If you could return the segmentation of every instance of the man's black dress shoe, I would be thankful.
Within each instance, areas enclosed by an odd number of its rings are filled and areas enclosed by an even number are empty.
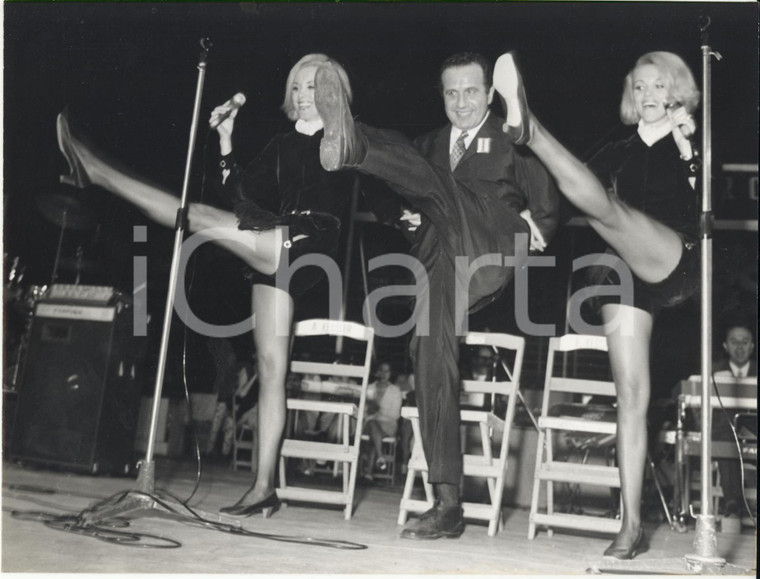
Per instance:
[[[639,554],[647,551],[648,547],[644,539],[643,529],[640,528],[637,536],[634,542],[628,547],[614,547],[611,545],[604,551],[603,555],[606,557],[611,557],[623,560],[629,560],[634,558]]]
[[[409,523],[402,531],[401,538],[420,540],[429,540],[438,539],[442,537],[453,538],[460,537],[464,530],[463,511],[461,505],[446,507],[437,502],[434,507],[425,512],[417,519]]]
[[[70,175],[60,175],[60,182],[69,185],[79,188],[85,188],[92,184],[73,144],[66,109],[63,112],[58,115],[56,125],[58,142],[60,151],[64,156],[70,168]]]
[[[345,167],[351,167],[360,164],[366,154],[366,146],[354,123],[351,113],[346,92],[341,82],[337,71],[331,62],[325,62],[318,67],[315,77],[315,105],[324,125],[324,135],[320,144],[320,160],[324,169],[328,171],[335,171]]]
[[[277,496],[276,491],[274,491],[261,500],[255,503],[245,504],[244,501],[250,490],[234,505],[221,508],[219,512],[235,516],[250,516],[262,512],[265,518],[268,518],[281,507],[281,502]]]

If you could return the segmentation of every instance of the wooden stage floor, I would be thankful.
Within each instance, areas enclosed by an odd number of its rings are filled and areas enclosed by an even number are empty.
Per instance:
[[[505,527],[496,537],[488,537],[484,523],[469,523],[463,536],[456,540],[414,541],[400,539],[396,522],[402,486],[357,486],[357,509],[351,521],[345,521],[341,510],[330,507],[290,505],[265,521],[260,515],[242,520],[246,530],[262,534],[349,541],[366,545],[365,550],[343,550],[221,532],[158,516],[141,516],[132,520],[128,531],[169,538],[182,544],[177,548],[137,548],[135,543],[116,544],[50,527],[28,515],[30,511],[60,515],[75,514],[99,500],[136,487],[135,479],[103,476],[91,476],[5,462],[3,470],[2,517],[2,572],[131,573],[342,574],[405,574],[572,575],[585,574],[598,560],[611,539],[557,531],[552,538],[542,531],[533,542],[527,539],[528,510],[519,508],[505,508]],[[250,473],[229,470],[226,463],[205,464],[200,485],[189,505],[210,514],[238,498],[249,485]],[[694,527],[682,534],[674,531],[665,523],[646,526],[651,548],[636,561],[650,561],[656,569],[658,560],[679,560],[693,551]],[[176,460],[156,457],[156,486],[184,500],[193,491],[197,469],[192,459]],[[732,564],[748,568],[756,568],[756,530],[745,528],[741,535],[717,534],[719,554]],[[11,510],[23,514],[24,519],[12,515]]]

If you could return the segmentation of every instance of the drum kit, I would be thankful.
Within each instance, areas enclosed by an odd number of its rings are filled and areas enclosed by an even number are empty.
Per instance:
[[[35,206],[44,218],[59,228],[58,238],[50,284],[30,284],[25,281],[27,267],[20,256],[11,257],[5,253],[4,260],[7,267],[4,284],[4,309],[10,323],[6,325],[6,358],[10,364],[4,379],[4,388],[16,389],[21,363],[27,346],[29,332],[36,304],[47,295],[50,285],[56,283],[61,272],[65,272],[72,277],[75,284],[79,284],[83,274],[89,273],[95,270],[96,265],[94,261],[84,258],[83,247],[79,245],[74,256],[62,256],[63,239],[67,231],[84,232],[94,229],[97,225],[95,217],[81,200],[64,194],[48,193],[37,196]]]

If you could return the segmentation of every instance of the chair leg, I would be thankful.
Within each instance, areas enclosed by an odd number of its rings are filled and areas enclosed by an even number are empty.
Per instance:
[[[488,461],[489,465],[493,466],[493,457],[491,445],[491,437],[488,426],[483,423],[478,423],[481,440],[481,445],[484,458]],[[496,489],[494,477],[486,477],[489,493],[489,498],[493,505]]]
[[[410,500],[412,496],[414,484],[416,476],[416,472],[413,468],[409,467],[407,473],[400,506],[397,524],[403,525],[407,522],[408,516],[408,509],[405,508],[405,501]]]
[[[535,465],[534,480],[531,501],[528,535],[529,540],[534,540],[536,533],[536,525],[534,521],[534,517],[538,512],[538,507],[541,482],[540,475],[542,467],[544,454],[544,448],[545,430],[539,430],[537,441],[537,449]]]
[[[547,507],[547,514],[551,515],[554,514],[554,484],[552,480],[547,480],[546,483]],[[553,445],[553,438],[554,434],[549,428],[546,432],[545,442],[546,452],[546,462],[548,463],[553,462],[554,458]],[[547,535],[552,538],[553,535],[553,527],[547,527]]]
[[[423,485],[425,492],[427,502],[431,505],[435,502],[435,498],[433,489],[433,485],[429,481],[429,475],[428,471],[422,471],[421,476],[422,474]]]
[[[343,463],[344,479],[347,482],[348,488],[344,491],[347,496],[347,501],[345,511],[345,520],[350,520],[352,516],[357,474],[360,462],[360,452],[358,446],[355,453],[352,456],[352,461]]]

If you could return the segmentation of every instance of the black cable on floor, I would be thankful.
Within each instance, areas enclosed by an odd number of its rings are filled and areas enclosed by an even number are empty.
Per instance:
[[[367,550],[367,545],[349,541],[315,538],[313,537],[254,532],[232,524],[208,520],[170,493],[163,491],[165,498],[157,494],[137,491],[121,491],[96,503],[74,515],[59,515],[38,511],[26,511],[14,509],[6,509],[14,519],[41,522],[51,529],[87,536],[106,542],[124,546],[146,548],[177,548],[183,546],[180,542],[166,537],[143,533],[120,531],[116,529],[129,527],[129,521],[122,517],[116,517],[106,522],[95,525],[86,522],[86,516],[104,507],[116,505],[130,494],[142,495],[151,500],[170,514],[179,518],[181,523],[240,536],[344,550]],[[168,501],[181,505],[186,512],[181,512]]]
[[[144,548],[180,548],[181,543],[170,538],[144,533],[136,533],[116,530],[115,528],[87,524],[82,521],[80,515],[59,515],[38,511],[30,511],[10,510],[11,517],[20,520],[41,522],[51,529],[92,537],[105,542],[126,546]],[[129,526],[125,521],[117,521],[116,525],[124,527]],[[155,540],[155,543],[146,543],[141,541],[147,540]]]
[[[366,545],[349,541],[324,539],[302,536],[282,535],[250,531],[230,524],[205,519],[185,503],[181,503],[169,493],[164,491],[166,495],[183,506],[190,515],[181,513],[172,507],[160,498],[154,495],[149,495],[151,499],[167,510],[185,519],[185,523],[233,534],[282,542],[312,545],[345,550],[363,550],[368,548]]]

